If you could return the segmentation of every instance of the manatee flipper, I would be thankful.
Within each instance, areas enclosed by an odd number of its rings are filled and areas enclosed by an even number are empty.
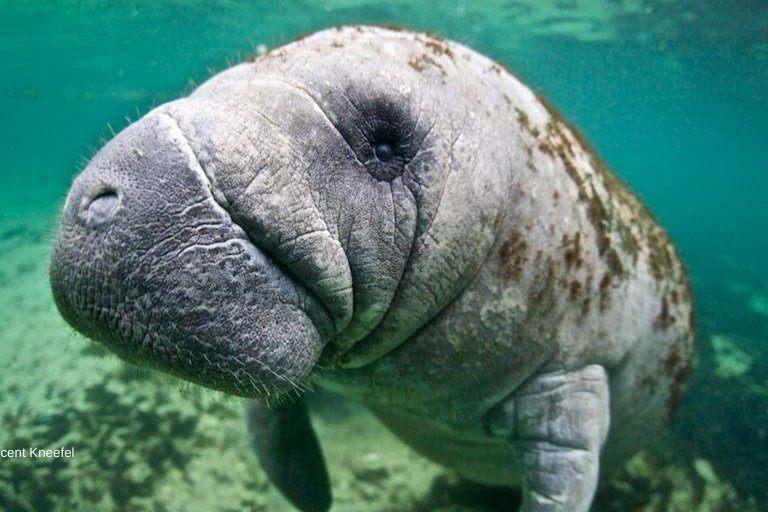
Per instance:
[[[311,425],[306,403],[302,400],[282,404],[271,408],[254,401],[245,401],[246,419],[253,446],[265,471],[273,483],[294,506],[303,512],[326,512],[331,506],[331,493],[329,479],[323,455],[316,435]]]
[[[590,365],[577,370],[537,374],[512,395],[490,412],[489,427],[493,435],[502,436],[514,445],[523,482],[523,501],[520,512],[588,512],[598,481],[600,450],[605,440],[609,426],[609,393],[607,373],[601,365]]]

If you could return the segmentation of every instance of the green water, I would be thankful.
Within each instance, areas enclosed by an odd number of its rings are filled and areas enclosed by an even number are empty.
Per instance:
[[[0,419],[0,449],[27,442],[78,446],[76,458],[48,461],[0,459],[0,510],[286,510],[287,505],[270,488],[244,443],[238,402],[195,390],[180,383],[129,369],[72,334],[54,312],[45,277],[50,232],[72,177],[103,140],[155,105],[181,96],[213,73],[256,52],[260,44],[272,48],[309,32],[345,23],[398,24],[442,34],[506,63],[578,125],[617,172],[642,196],[676,241],[691,270],[697,300],[699,335],[697,364],[692,383],[673,428],[675,452],[669,460],[649,462],[600,494],[595,510],[738,510],[750,506],[767,511],[768,493],[768,213],[768,3],[760,1],[609,1],[369,2],[364,0],[279,2],[0,1],[0,283]],[[462,487],[441,470],[404,449],[359,408],[321,399],[315,405],[337,495],[336,510],[499,510],[505,498]],[[685,487],[693,497],[674,509],[669,496]]]

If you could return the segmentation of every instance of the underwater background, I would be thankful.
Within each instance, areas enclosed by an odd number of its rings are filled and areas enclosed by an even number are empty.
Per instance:
[[[247,444],[239,400],[126,365],[69,329],[57,314],[48,286],[47,267],[55,220],[74,174],[103,142],[153,106],[187,93],[217,70],[307,33],[343,23],[395,24],[436,33],[465,44],[510,66],[526,83],[549,98],[584,133],[611,166],[643,198],[670,233],[689,266],[697,302],[698,352],[692,383],[673,424],[667,452],[637,454],[621,474],[603,480],[594,511],[689,511],[768,510],[768,127],[768,2],[756,0],[618,0],[379,2],[365,0],[258,2],[233,1],[0,1],[0,448],[73,446],[75,458],[0,459],[0,510],[237,511],[291,510],[264,475]],[[512,511],[514,492],[470,486],[402,445],[360,406],[319,393],[311,402],[336,496],[333,511]]]

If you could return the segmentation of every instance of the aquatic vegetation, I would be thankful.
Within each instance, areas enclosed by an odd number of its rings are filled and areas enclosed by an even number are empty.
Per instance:
[[[716,473],[709,461],[697,457],[691,461],[668,459],[664,462],[648,452],[640,452],[628,462],[623,473],[611,482],[611,486],[597,499],[596,508],[602,512],[622,512],[628,510],[635,512],[682,512],[686,511],[707,512],[724,512],[734,510],[748,512],[760,510],[756,502],[741,500],[732,485],[722,480]],[[631,497],[646,496],[633,502]]]
[[[738,377],[748,372],[752,368],[753,359],[750,355],[738,348],[737,343],[725,335],[719,334],[712,336],[710,341],[715,354],[714,356],[717,366],[715,371],[720,377],[725,378]]]
[[[763,316],[768,317],[768,296],[761,294],[755,294],[750,298],[749,305],[752,310],[756,313]]]

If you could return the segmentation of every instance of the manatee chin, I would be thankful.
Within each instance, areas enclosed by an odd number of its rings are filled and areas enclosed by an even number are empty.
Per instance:
[[[282,266],[260,250],[213,197],[211,187],[184,135],[168,116],[155,113],[124,130],[95,156],[71,187],[54,247],[50,275],[55,301],[62,315],[76,330],[101,343],[129,362],[156,368],[203,385],[237,395],[270,400],[303,386],[304,380],[315,365],[334,325],[326,307],[301,282],[281,270]]]

